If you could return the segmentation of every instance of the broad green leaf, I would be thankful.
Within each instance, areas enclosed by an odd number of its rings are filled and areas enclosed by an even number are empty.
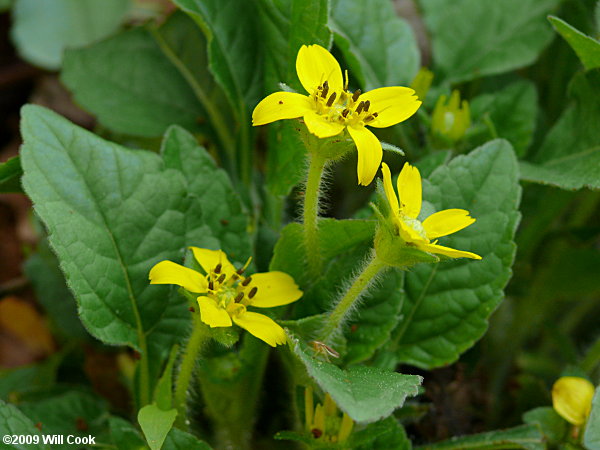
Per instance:
[[[461,437],[456,437],[446,441],[416,447],[417,450],[439,450],[443,449],[452,450],[482,449],[489,450],[513,448],[519,448],[527,450],[544,450],[546,447],[543,437],[539,429],[536,425],[523,425],[513,428]]]
[[[548,19],[554,28],[569,44],[573,49],[587,70],[600,67],[600,42],[592,37],[586,35],[558,17],[550,16]]]
[[[288,335],[292,350],[305,366],[308,373],[325,392],[329,393],[339,408],[350,416],[354,421],[362,423],[370,423],[389,416],[397,408],[403,404],[407,396],[415,396],[422,381],[421,376],[405,375],[372,367],[358,366],[343,370],[332,364],[317,359],[311,356],[312,351],[296,338]]]
[[[481,261],[461,259],[433,264],[417,265],[406,273],[404,286],[405,294],[402,310],[403,317],[394,333],[390,346],[398,361],[424,368],[438,367],[452,362],[482,336],[487,328],[488,318],[503,298],[503,289],[511,275],[511,267],[516,249],[513,239],[520,216],[518,209],[521,190],[519,186],[517,161],[510,144],[503,140],[494,140],[463,156],[459,156],[434,171],[423,186],[423,199],[429,202],[438,210],[453,208],[466,208],[477,221],[473,225],[450,236],[440,238],[440,245],[474,252],[483,257]]]
[[[395,417],[388,417],[387,419],[370,424],[362,430],[352,433],[349,443],[354,450],[388,449],[401,450],[412,450],[412,445],[403,427],[400,425]]]
[[[107,405],[105,401],[89,393],[71,389],[58,394],[52,394],[34,397],[29,400],[22,401],[19,405],[19,409],[34,423],[40,423],[44,434],[70,435],[84,437],[89,435],[96,436],[98,440],[100,436],[105,431],[107,423]],[[65,439],[62,445],[52,445],[53,450],[72,449],[72,445],[67,443]]]
[[[4,448],[13,448],[21,450],[49,450],[49,446],[44,444],[42,440],[42,435],[39,429],[35,427],[33,422],[17,408],[13,405],[0,400],[0,433],[2,436],[23,435],[34,435],[39,436],[39,444],[11,445],[12,446],[5,445]]]
[[[189,245],[211,248],[222,248],[237,262],[250,256],[250,246],[246,232],[246,220],[239,204],[234,202],[236,195],[224,172],[220,171],[201,147],[192,146],[193,137],[181,138],[185,131],[175,129],[168,132],[165,144],[165,159],[150,152],[127,149],[106,141],[70,123],[65,119],[40,107],[28,106],[23,109],[22,130],[25,142],[22,151],[24,170],[24,185],[39,215],[49,228],[50,240],[77,300],[82,320],[90,332],[106,343],[127,344],[138,349],[144,345],[146,331],[156,328],[156,334],[171,328],[180,339],[184,331],[162,316],[167,313],[176,315],[185,309],[165,309],[165,302],[172,304],[168,299],[169,288],[165,286],[149,286],[147,273],[155,263],[165,259],[181,261],[184,248]],[[210,186],[188,182],[185,174],[171,167],[178,151],[188,164],[187,169],[206,174],[211,181]],[[189,144],[178,147],[169,144],[176,138]],[[212,228],[213,221],[228,221],[222,228]]]
[[[600,449],[600,389],[597,388],[592,403],[592,409],[586,425],[583,440],[585,447],[590,450],[596,450]]]
[[[600,68],[575,75],[570,87],[570,94],[574,101],[565,111],[548,134],[533,161],[521,163],[521,176],[524,180],[553,185],[566,189],[578,189],[585,187],[592,189],[600,189],[600,136],[597,125],[600,121],[600,98],[597,88],[600,84]]]
[[[138,450],[147,449],[146,442],[136,427],[131,423],[119,417],[110,417],[109,422],[110,436],[113,443],[120,450]]]
[[[189,84],[163,52],[149,30],[138,27],[83,49],[71,50],[66,53],[61,79],[73,93],[76,101],[96,116],[101,124],[114,131],[130,135],[149,137],[161,136],[170,124],[178,124],[193,132],[199,132],[203,130],[199,123],[205,120],[206,114]]]
[[[460,0],[449,3],[445,0],[420,0],[426,24],[431,34],[436,76],[450,83],[455,83],[507,72],[533,63],[544,48],[553,38],[552,30],[545,18],[559,2],[558,0],[508,0],[500,1]]]
[[[152,450],[157,450],[161,449],[167,435],[171,429],[177,415],[177,410],[173,409],[166,411],[163,410],[154,404],[144,406],[138,413],[138,420],[147,442],[151,449]]]
[[[13,10],[13,27],[11,31],[12,37],[21,56],[32,64],[53,70],[60,68],[64,49],[69,48],[80,47],[92,43],[109,35],[119,27],[130,7],[129,1],[119,0],[57,0],[40,2],[36,0],[16,0]]]
[[[537,101],[537,93],[534,83],[527,81],[518,81],[501,90],[476,97],[470,104],[473,121],[490,121],[498,137],[507,139],[514,147],[517,156],[523,157],[531,142],[537,119],[538,112]],[[482,122],[481,127],[486,127]],[[485,133],[489,136],[489,132]]]
[[[161,450],[210,450],[211,448],[208,444],[192,435],[176,428],[172,428],[164,442]]]
[[[569,428],[568,423],[561,417],[560,417],[552,407],[539,407],[526,412],[523,416],[523,420],[525,424],[538,425],[542,433],[547,440],[549,444],[557,446],[566,439]]]
[[[19,157],[15,156],[0,164],[0,193],[22,193],[21,183],[20,181],[22,174],[22,170]]]
[[[269,94],[279,90],[279,82],[285,83],[301,93],[306,94],[297,77],[295,64],[298,51],[302,45],[318,44],[328,49],[331,43],[331,33],[327,25],[329,4],[328,0],[260,0],[258,3],[265,51],[265,78],[264,91]],[[284,120],[268,126],[269,150],[267,156],[266,181],[269,191],[277,196],[286,196],[294,186],[300,182],[305,169],[306,149],[296,129],[300,126],[297,121]]]
[[[386,86],[409,85],[420,67],[420,55],[415,37],[409,24],[397,15],[391,2],[387,0],[373,0],[366,2],[359,0],[332,0],[332,7],[330,25],[335,34],[335,43],[341,50],[353,74],[357,78],[361,88],[368,90]]]

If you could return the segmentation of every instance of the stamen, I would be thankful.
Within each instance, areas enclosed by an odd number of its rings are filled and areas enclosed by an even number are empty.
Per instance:
[[[356,91],[355,91],[352,97],[353,102],[356,102],[358,98],[361,94],[361,90],[359,89]]]
[[[235,303],[239,303],[243,298],[244,297],[244,293],[243,292],[239,292],[237,296],[235,297],[234,301]]]
[[[220,263],[215,267],[214,272],[215,274],[219,274],[220,273],[222,268],[222,264]]]
[[[326,106],[329,107],[331,107],[333,104],[335,100],[337,94],[334,91],[327,102]]]
[[[208,286],[209,290],[214,290],[214,284],[212,280],[210,282],[209,280]]]
[[[370,106],[370,102],[368,99],[365,103],[364,108],[364,112],[367,112]]]
[[[375,118],[378,117],[378,113],[376,112],[375,112],[371,115]]]
[[[342,116],[342,117],[346,118],[349,112],[349,109],[344,109],[341,114]]]
[[[258,290],[258,289],[256,286],[252,288],[248,294],[248,298],[251,299],[255,296]]]
[[[348,76],[348,72],[346,68],[345,72],[345,76],[344,91],[347,91],[348,89],[348,83],[349,85]]]
[[[374,120],[374,117],[371,115],[368,116],[363,119],[363,123],[364,122],[366,123],[371,121]]]
[[[356,114],[360,114],[364,107],[365,106],[365,102],[363,101],[361,101],[355,111]]]
[[[217,279],[217,283],[222,284],[226,277],[226,274],[221,274],[221,276]]]
[[[246,285],[247,287],[250,282],[251,282],[252,278],[250,277],[247,278],[241,282],[241,285],[245,287]]]
[[[321,96],[322,98],[326,98],[329,90],[328,80],[323,83],[323,89],[321,93]]]

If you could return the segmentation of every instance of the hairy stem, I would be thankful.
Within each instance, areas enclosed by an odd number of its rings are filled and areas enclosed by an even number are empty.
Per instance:
[[[318,239],[318,216],[320,187],[322,176],[326,161],[326,159],[316,154],[311,154],[310,159],[304,201],[304,214],[303,218],[304,230],[304,239],[308,265],[309,273],[316,275],[320,273],[321,269],[321,262]]]

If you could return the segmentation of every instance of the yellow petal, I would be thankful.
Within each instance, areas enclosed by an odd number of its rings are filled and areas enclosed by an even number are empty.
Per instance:
[[[594,394],[594,386],[588,380],[578,377],[562,377],[555,382],[552,391],[553,406],[557,413],[570,423],[574,425],[581,425],[585,423],[590,413]]]
[[[377,113],[377,117],[367,125],[379,128],[392,126],[405,120],[412,116],[418,109],[422,103],[415,94],[415,90],[405,87],[385,87],[366,92],[359,97],[358,102],[370,100],[370,106],[369,111],[372,113]]]
[[[279,344],[286,344],[286,335],[283,329],[277,323],[267,316],[258,313],[250,312],[245,312],[241,314],[233,316],[233,320],[236,324],[245,329],[257,338],[262,340],[271,346],[274,347]]]
[[[358,164],[357,168],[359,184],[365,186],[369,185],[373,179],[381,163],[383,154],[381,144],[377,137],[369,130],[361,125],[348,127],[349,133],[356,145],[358,153]]]
[[[207,292],[207,282],[205,276],[198,272],[167,260],[160,262],[153,267],[150,272],[149,277],[151,284],[174,284],[182,287],[190,292],[199,293],[203,293]]]
[[[201,320],[212,328],[217,327],[228,327],[233,325],[230,317],[224,308],[220,308],[214,299],[205,296],[201,296],[197,299],[200,310]]]
[[[469,212],[462,209],[449,209],[437,212],[426,218],[423,222],[423,226],[429,239],[434,239],[438,237],[445,236],[456,232],[470,225],[476,221],[476,219],[469,216]]]
[[[269,308],[289,304],[299,299],[303,293],[298,287],[291,276],[283,272],[275,271],[271,272],[252,274],[251,281],[248,286],[248,289],[257,288],[256,294],[250,301],[250,306]]]
[[[236,271],[235,267],[229,262],[225,253],[220,250],[211,250],[194,247],[190,247],[197,262],[200,264],[207,274],[215,269],[218,264],[221,264],[220,273],[224,273],[228,279]]]
[[[399,211],[399,205],[398,200],[393,187],[390,170],[386,163],[382,163],[382,167],[381,168],[383,176],[383,180],[384,190],[391,210],[394,215],[397,215]]]
[[[399,199],[403,213],[412,218],[417,218],[420,212],[422,204],[422,184],[419,170],[406,162],[397,180],[397,186]]]
[[[338,62],[329,51],[322,47],[316,44],[307,46],[303,44],[298,53],[296,63],[296,69],[299,80],[307,92],[311,94],[321,85],[326,81],[329,83],[329,92],[340,92],[343,87],[343,78],[341,69]]]
[[[430,253],[438,254],[454,258],[458,258],[462,257],[474,259],[478,260],[483,259],[478,255],[470,252],[457,250],[447,247],[442,246],[435,244],[420,244],[419,248]]]
[[[327,120],[326,116],[320,115],[313,111],[309,111],[304,116],[304,120],[307,127],[310,132],[320,138],[324,138],[334,136],[342,132],[345,125]]]
[[[313,108],[314,102],[307,96],[296,93],[288,92],[276,92],[263,99],[255,108],[252,115],[252,122],[253,126],[264,125],[278,120],[298,118],[304,115]]]

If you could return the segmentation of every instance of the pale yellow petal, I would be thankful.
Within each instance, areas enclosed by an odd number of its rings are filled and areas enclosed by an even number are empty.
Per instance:
[[[278,120],[298,118],[303,116],[314,107],[314,101],[310,97],[296,93],[288,92],[276,92],[263,99],[255,108],[252,115],[252,124],[255,126],[271,123]]]
[[[190,292],[199,293],[206,293],[208,286],[205,276],[196,271],[170,261],[165,260],[160,262],[153,267],[149,274],[150,284],[174,284],[182,287]]]
[[[224,273],[228,279],[236,270],[234,266],[229,261],[225,253],[220,250],[212,250],[195,247],[190,247],[196,260],[206,272],[207,274],[215,270],[216,266],[220,264],[221,266],[219,273]]]
[[[397,184],[398,194],[402,212],[408,216],[416,219],[420,212],[422,204],[422,185],[420,173],[418,169],[406,162],[397,180]]]
[[[422,103],[415,94],[415,90],[405,87],[397,87],[385,87],[366,92],[359,97],[358,102],[363,101],[370,101],[370,106],[369,111],[372,113],[377,113],[377,116],[366,125],[380,128],[392,126],[409,118],[416,112]]]
[[[553,384],[552,393],[553,406],[557,413],[571,424],[579,426],[585,423],[590,413],[595,389],[593,384],[584,378],[576,377],[562,377]]]
[[[383,176],[383,184],[385,193],[391,210],[394,215],[397,215],[399,211],[399,205],[397,197],[393,187],[390,170],[386,163],[382,163],[382,167],[381,168]]]
[[[288,304],[297,300],[301,297],[303,293],[298,287],[291,276],[283,272],[275,271],[270,272],[253,274],[250,282],[247,287],[247,291],[256,288],[256,295],[250,300],[249,305],[256,307],[269,308]]]
[[[214,299],[204,296],[200,296],[197,300],[199,305],[201,320],[212,328],[217,327],[227,327],[232,326],[231,318],[225,309],[219,307]]]
[[[337,122],[332,122],[327,120],[326,116],[320,115],[313,111],[309,111],[304,116],[304,121],[309,131],[313,134],[320,138],[325,138],[337,135],[343,131],[344,125]]]
[[[426,218],[423,222],[423,226],[429,239],[434,239],[438,237],[449,235],[469,226],[477,220],[469,216],[469,212],[462,209],[448,209],[437,212]]]
[[[241,314],[233,316],[233,320],[236,324],[245,329],[257,338],[262,340],[271,346],[275,347],[277,345],[286,343],[286,335],[284,330],[274,321],[270,318],[262,314],[251,312],[245,312]]]
[[[478,260],[483,259],[478,255],[470,252],[458,250],[447,247],[442,246],[435,244],[420,244],[419,248],[430,253],[438,254],[454,258],[459,258],[464,257]]]
[[[341,69],[339,64],[330,52],[324,48],[316,44],[314,45],[303,45],[298,52],[296,63],[296,69],[298,77],[305,90],[310,94],[313,94],[317,87],[322,85],[327,80],[330,92],[340,92],[343,87],[343,78]]]
[[[356,145],[358,153],[358,162],[357,171],[359,184],[365,186],[370,184],[377,172],[382,160],[383,153],[380,141],[372,132],[361,125],[348,127],[349,133]]]

